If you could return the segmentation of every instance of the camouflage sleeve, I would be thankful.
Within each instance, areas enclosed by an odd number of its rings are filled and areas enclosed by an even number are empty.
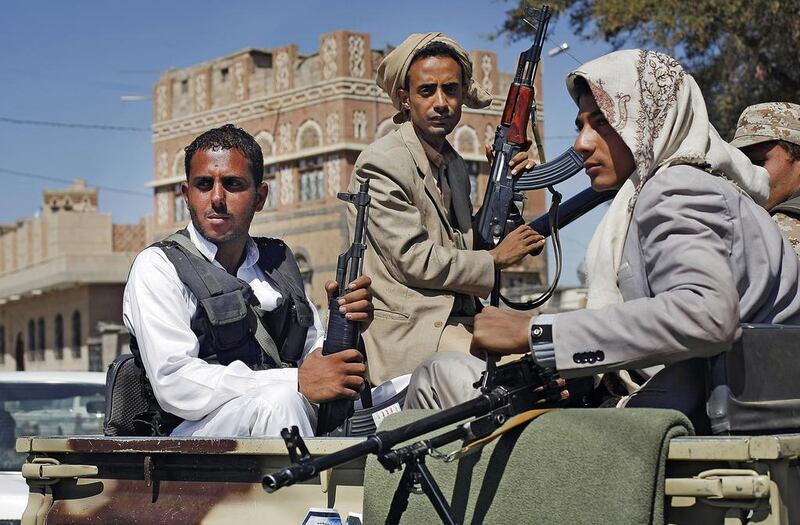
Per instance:
[[[780,213],[776,213],[773,217],[782,234],[789,242],[796,253],[800,258],[800,220],[786,214]]]

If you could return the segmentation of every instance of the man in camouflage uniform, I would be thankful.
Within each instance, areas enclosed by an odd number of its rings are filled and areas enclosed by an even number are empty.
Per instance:
[[[767,207],[783,234],[791,244],[800,257],[800,105],[784,102],[771,102],[749,106],[740,116],[732,145],[741,149],[753,163],[764,167],[770,174],[770,196]]]

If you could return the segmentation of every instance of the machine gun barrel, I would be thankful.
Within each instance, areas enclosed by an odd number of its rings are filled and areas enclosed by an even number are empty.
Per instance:
[[[285,428],[283,435],[293,462],[290,466],[263,477],[262,485],[267,492],[273,492],[283,487],[311,479],[321,472],[341,465],[369,454],[385,455],[400,443],[414,439],[428,433],[468,419],[491,414],[499,410],[503,411],[503,416],[524,412],[544,401],[560,401],[564,398],[565,384],[552,373],[539,368],[529,355],[517,361],[490,369],[491,373],[485,371],[481,383],[484,387],[475,399],[391,430],[380,431],[367,437],[364,441],[336,452],[316,458],[311,458],[295,427],[291,432]],[[470,434],[476,427],[468,426],[478,419],[465,423],[464,431],[449,431],[445,443]],[[481,436],[488,431],[486,423],[500,426],[506,417],[491,417],[483,421]],[[298,458],[297,450],[304,454]]]
[[[336,452],[314,459],[298,462],[264,477],[262,483],[265,490],[270,493],[287,486],[313,478],[322,471],[339,466],[353,460],[371,454],[382,454],[398,444],[421,436],[429,432],[437,430],[465,419],[487,413],[502,405],[505,397],[498,387],[492,391],[460,405],[445,410],[393,430],[380,431],[367,437],[364,441]]]

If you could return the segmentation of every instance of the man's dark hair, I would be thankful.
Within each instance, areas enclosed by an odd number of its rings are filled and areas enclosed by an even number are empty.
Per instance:
[[[800,145],[782,140],[778,140],[777,144],[788,154],[792,161],[796,161],[800,160]]]
[[[591,90],[587,81],[584,77],[576,76],[573,83],[574,89],[575,94],[576,92],[578,102],[582,96],[587,95],[594,96]]]
[[[187,181],[189,180],[191,162],[194,155],[197,151],[218,149],[225,150],[236,149],[240,151],[248,161],[250,171],[256,186],[260,185],[263,179],[263,154],[261,148],[252,136],[242,129],[230,124],[226,124],[220,127],[211,129],[198,136],[190,145],[185,148],[185,170]]]
[[[409,64],[409,70],[415,61],[423,58],[434,57],[439,57],[446,56],[451,58],[460,66],[462,84],[466,84],[464,68],[458,55],[452,47],[440,41],[433,41],[415,52]],[[408,90],[410,86],[410,77],[408,71],[405,77],[403,89]]]

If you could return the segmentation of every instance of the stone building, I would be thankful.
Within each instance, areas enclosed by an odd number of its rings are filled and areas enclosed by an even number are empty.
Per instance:
[[[231,122],[253,134],[263,149],[265,179],[271,188],[266,208],[255,217],[250,234],[283,238],[296,253],[317,304],[324,304],[322,282],[333,277],[337,255],[346,248],[348,237],[344,204],[336,199],[336,193],[345,190],[357,156],[368,144],[397,127],[391,121],[396,110],[374,81],[376,68],[387,51],[372,49],[370,34],[342,31],[320,35],[319,50],[305,55],[293,44],[271,49],[246,49],[190,67],[165,71],[154,88],[153,134],[154,178],[149,184],[154,190],[154,214],[148,240],[156,240],[184,226],[189,218],[180,191],[180,183],[185,180],[183,148],[202,131]],[[473,203],[481,204],[488,168],[482,145],[492,140],[512,74],[498,72],[496,54],[478,50],[471,52],[477,80],[492,93],[501,94],[490,107],[483,110],[465,109],[462,120],[451,136],[451,142],[469,164],[473,180]],[[529,290],[546,282],[546,257],[537,257],[507,274],[511,287]],[[541,213],[545,205],[542,192],[531,192],[526,209],[526,216]]]
[[[41,213],[0,228],[0,364],[0,370],[103,370],[128,341],[121,325],[123,292],[128,270],[134,257],[145,245],[145,224],[130,225],[112,224],[111,214],[97,212],[98,189],[88,189],[83,180],[77,180],[71,187],[63,190],[44,190]],[[111,343],[102,345],[108,334],[115,334]]]

